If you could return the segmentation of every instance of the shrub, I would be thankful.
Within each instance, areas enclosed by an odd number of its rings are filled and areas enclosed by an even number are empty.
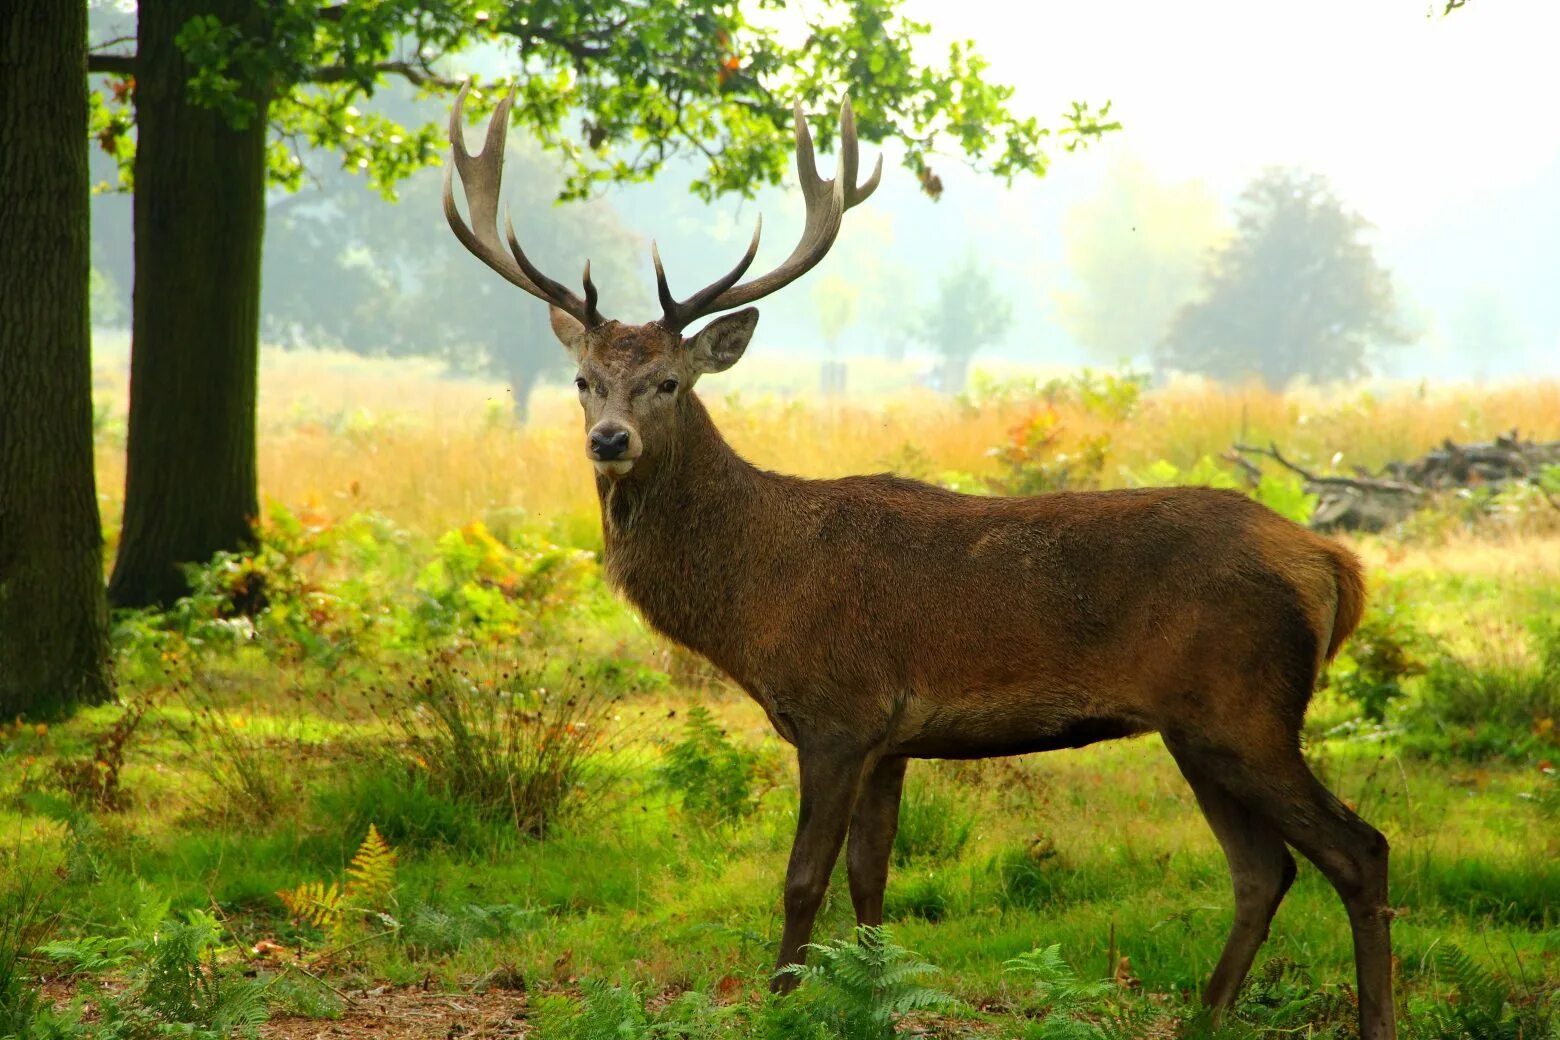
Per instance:
[[[1309,522],[1318,498],[1306,492],[1303,481],[1295,474],[1262,472],[1253,479],[1241,480],[1211,457],[1204,454],[1192,467],[1183,469],[1168,461],[1161,459],[1141,468],[1123,471],[1129,485],[1151,487],[1174,486],[1193,486],[1244,490],[1250,497],[1292,521],[1303,524]]]
[[[987,479],[990,489],[999,495],[1026,496],[1055,491],[1098,487],[1111,447],[1110,437],[1106,434],[1091,435],[1070,446],[1063,436],[1064,428],[1055,410],[1049,408],[1036,412],[1008,431],[1008,441],[991,452],[1000,467],[998,475]]]
[[[669,788],[679,793],[686,811],[707,822],[726,822],[749,816],[758,805],[753,786],[759,759],[755,753],[732,742],[703,705],[694,705],[686,714],[682,738],[668,747],[659,770],[661,781]]]
[[[146,710],[146,702],[136,701],[127,705],[111,726],[94,740],[87,755],[79,758],[63,759],[55,763],[55,782],[59,789],[77,805],[84,808],[113,811],[125,808],[127,796],[121,785],[121,773],[130,741],[140,725]]]
[[[409,784],[421,775],[428,788],[485,818],[509,821],[520,834],[542,838],[571,806],[577,808],[596,793],[600,772],[592,770],[592,757],[600,750],[612,702],[574,678],[560,691],[530,685],[525,675],[508,672],[491,679],[478,679],[459,671],[440,669],[425,677],[408,696],[393,692],[378,707],[403,739],[385,751],[402,769]]]
[[[1403,717],[1410,730],[1404,741],[1409,749],[1430,756],[1444,755],[1474,761],[1492,757],[1530,758],[1550,751],[1560,738],[1554,723],[1560,716],[1560,624],[1545,620],[1532,625],[1533,654],[1527,657],[1507,650],[1494,660],[1475,663],[1455,654],[1442,654],[1427,665],[1422,696]]]
[[[1373,602],[1347,644],[1345,654],[1352,667],[1343,669],[1328,680],[1340,694],[1355,702],[1364,718],[1380,723],[1384,720],[1388,706],[1404,695],[1404,681],[1426,671],[1418,656],[1424,638],[1413,626],[1401,604],[1390,596]]]

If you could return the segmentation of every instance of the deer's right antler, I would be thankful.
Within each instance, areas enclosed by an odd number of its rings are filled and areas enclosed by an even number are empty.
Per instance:
[[[652,242],[652,253],[663,312],[660,325],[677,332],[702,316],[746,305],[774,292],[803,275],[823,259],[838,235],[844,212],[868,198],[878,186],[882,169],[881,154],[870,177],[861,185],[855,184],[858,167],[857,137],[853,111],[847,96],[842,102],[840,114],[840,149],[836,177],[826,181],[818,176],[813,145],[799,102],[794,106],[797,170],[806,205],[804,230],[797,246],[778,268],[740,285],[736,284],[755,258],[762,227],[761,219],[743,259],[728,274],[683,301],[677,301],[670,292],[658,251]]]
[[[481,152],[474,156],[467,151],[462,123],[462,106],[470,85],[469,80],[458,92],[450,117],[449,132],[454,162],[446,171],[443,190],[443,206],[450,228],[466,248],[509,282],[577,319],[589,329],[605,322],[597,309],[597,291],[591,279],[588,260],[584,268],[583,299],[537,269],[520,247],[506,207],[505,225],[509,256],[498,239],[496,219],[509,114],[514,98],[513,90],[496,108],[490,120]],[[457,210],[453,194],[453,179],[458,170],[472,225],[468,227]]]

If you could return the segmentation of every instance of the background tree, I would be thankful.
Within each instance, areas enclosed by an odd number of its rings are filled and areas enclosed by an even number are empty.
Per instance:
[[[754,3],[754,16],[729,0],[685,0],[647,5],[631,0],[577,6],[545,0],[386,0],[372,5],[291,0],[258,6],[244,0],[140,0],[134,55],[95,54],[92,69],[134,78],[134,88],[105,94],[98,108],[98,140],[126,158],[132,113],[115,109],[111,101],[133,102],[136,272],[125,518],[109,595],[120,605],[168,600],[184,590],[178,565],[246,542],[257,507],[253,426],[265,181],[295,189],[304,176],[297,141],[332,148],[386,189],[413,169],[437,161],[438,127],[408,128],[356,106],[392,74],[432,90],[454,86],[437,72],[444,56],[485,42],[516,50],[523,66],[514,118],[567,165],[564,197],[581,197],[603,183],[649,179],[677,154],[693,148],[708,161],[692,188],[706,197],[779,181],[792,153],[787,108],[772,90],[800,98],[825,138],[836,136],[832,105],[849,87],[864,140],[901,139],[907,163],[933,185],[927,158],[945,136],[1000,177],[1045,170],[1044,128],[1007,110],[1011,89],[985,81],[985,64],[965,42],[952,44],[945,64],[917,62],[911,49],[929,27],[902,17],[898,0],[827,0],[804,12],[805,35],[775,21],[775,3]],[[1062,130],[1076,142],[1111,128],[1084,105],[1075,105]],[[497,94],[489,90],[469,114],[480,119]],[[563,131],[578,118],[582,143]]]
[[[861,292],[860,287],[856,283],[838,275],[829,275],[819,280],[813,291],[819,329],[825,345],[832,356],[836,353],[840,339],[856,319]]]
[[[1210,257],[1202,298],[1181,308],[1160,348],[1159,361],[1167,367],[1229,379],[1257,377],[1270,387],[1280,388],[1302,375],[1318,381],[1346,379],[1366,374],[1372,350],[1412,339],[1400,317],[1391,279],[1364,238],[1371,225],[1341,203],[1324,177],[1300,170],[1277,168],[1265,172],[1241,193],[1235,237]]]
[[[1132,161],[1113,166],[1097,195],[1070,211],[1063,225],[1065,262],[1073,287],[1055,293],[1060,320],[1075,340],[1107,363],[1148,357],[1165,335],[1175,314],[1196,295],[1206,254],[1227,232],[1219,202],[1205,184],[1194,180],[1171,184],[1157,181],[1146,167]]]
[[[82,142],[87,126],[85,7],[59,0],[8,0],[0,6],[0,443],[0,719],[22,714],[52,715],[108,698],[100,522],[94,483],[90,392],[88,170]]]
[[[1002,341],[1012,323],[1012,304],[993,287],[990,273],[972,256],[968,256],[940,282],[937,299],[929,310],[923,313],[910,333],[928,346],[941,358],[935,377],[938,389],[945,393],[960,393],[964,388],[970,362],[977,351]]]

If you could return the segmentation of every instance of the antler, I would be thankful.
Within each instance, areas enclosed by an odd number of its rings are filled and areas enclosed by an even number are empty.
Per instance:
[[[857,138],[853,111],[847,96],[842,102],[840,114],[840,148],[836,178],[827,181],[817,175],[813,145],[799,102],[794,107],[797,169],[806,205],[806,219],[801,239],[788,258],[776,269],[740,285],[736,284],[755,258],[762,227],[761,217],[745,255],[728,274],[683,301],[677,301],[670,292],[658,251],[652,242],[652,254],[663,312],[661,326],[676,331],[709,314],[742,306],[773,293],[801,276],[823,259],[837,236],[844,212],[868,198],[878,185],[882,169],[881,154],[870,177],[862,185],[855,184],[858,167]]]
[[[603,324],[604,320],[597,309],[597,291],[590,277],[589,261],[584,267],[584,300],[537,269],[520,247],[506,206],[505,229],[510,256],[506,255],[498,237],[496,221],[509,113],[514,99],[513,90],[496,108],[490,120],[481,152],[473,157],[466,149],[462,121],[462,106],[470,85],[469,81],[460,88],[451,113],[448,131],[454,162],[444,175],[443,206],[450,228],[466,248],[509,282],[574,317],[588,328]],[[456,208],[453,195],[453,178],[458,169],[474,230],[465,224]]]

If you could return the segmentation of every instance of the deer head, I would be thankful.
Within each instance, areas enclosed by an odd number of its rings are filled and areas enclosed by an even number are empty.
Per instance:
[[[762,227],[761,218],[745,254],[727,274],[682,301],[672,295],[656,245],[651,250],[663,315],[642,325],[625,324],[601,316],[588,260],[584,267],[582,298],[538,270],[521,248],[506,208],[507,251],[499,238],[496,222],[506,135],[513,93],[496,107],[488,126],[483,151],[473,156],[465,147],[461,110],[469,84],[458,93],[448,125],[454,163],[446,172],[443,195],[445,215],[453,231],[466,248],[508,281],[548,304],[553,332],[579,365],[575,381],[584,411],[587,455],[598,472],[612,479],[652,468],[657,457],[676,449],[681,402],[702,374],[727,370],[741,357],[756,326],[759,312],[749,305],[797,279],[821,261],[837,237],[845,211],[865,200],[878,186],[882,165],[881,155],[869,179],[857,185],[858,157],[854,117],[848,98],[841,103],[838,169],[834,180],[818,177],[811,138],[798,103],[794,109],[797,168],[807,210],[802,235],[789,257],[771,272],[740,282],[756,256]],[[458,171],[472,222],[468,227],[454,204],[453,181]],[[688,336],[683,330],[701,318],[738,308]]]

